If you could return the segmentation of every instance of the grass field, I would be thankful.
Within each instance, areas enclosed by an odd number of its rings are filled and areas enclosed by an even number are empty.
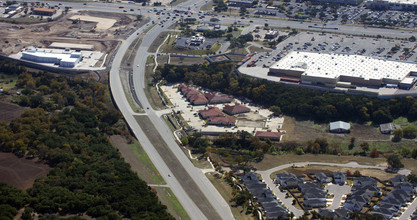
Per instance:
[[[149,140],[157,151],[176,178],[182,186],[187,186],[186,192],[195,203],[206,216],[210,219],[219,219],[220,217],[217,212],[213,212],[213,208],[207,199],[203,195],[203,194],[199,188],[182,165],[181,163],[167,145],[160,134],[151,121],[148,116],[135,116],[136,120],[142,129],[146,134]]]
[[[303,162],[317,162],[340,163],[346,163],[354,161],[362,165],[372,165],[387,166],[386,158],[382,157],[378,158],[363,157],[357,156],[347,156],[325,155],[322,154],[316,155],[311,154],[301,155],[288,154],[284,155],[275,155],[266,154],[264,158],[261,162],[252,164],[259,170],[265,170],[281,165],[290,163]],[[408,158],[405,158],[400,161],[405,165],[405,169],[409,169],[413,173],[417,175],[417,160]]]
[[[140,145],[141,144],[137,141],[129,145],[124,137],[118,135],[114,135],[110,137],[110,139],[113,145],[117,147],[123,157],[131,166],[133,171],[137,173],[139,177],[145,181],[150,184],[166,184],[166,183],[159,173],[146,153]]]
[[[383,181],[388,180],[393,177],[397,175],[398,174],[386,173],[385,171],[374,169],[351,168],[347,167],[340,167],[326,166],[314,165],[310,165],[310,166],[303,168],[289,168],[276,172],[271,175],[271,178],[275,178],[275,173],[280,173],[285,171],[288,173],[292,173],[298,176],[303,174],[306,175],[306,174],[322,172],[327,174],[329,176],[334,172],[338,171],[339,172],[345,172],[349,170],[352,173],[356,172],[354,171],[358,171],[364,176],[370,176],[375,177]]]
[[[150,181],[145,181],[149,183],[150,183],[154,182],[157,184],[166,184],[166,183],[157,170],[150,159],[146,153],[137,141],[135,143],[131,144],[129,144],[129,147],[140,162],[143,164],[143,168],[147,170],[147,171],[148,172],[139,174],[142,176],[146,176],[150,175],[150,176],[153,180],[152,182]],[[149,180],[149,177],[145,178]]]
[[[214,1],[209,0],[211,1],[209,1],[199,9],[202,11],[212,11],[212,8],[216,5],[212,2]]]
[[[206,173],[207,177],[219,192],[225,200],[227,202],[231,202],[229,201],[233,198],[232,194],[233,188],[223,179],[219,177],[214,176],[213,173]],[[241,206],[235,207],[230,206],[233,215],[236,220],[252,220],[256,218],[251,215],[246,215],[245,212]]]
[[[403,147],[407,147],[413,149],[417,147],[414,140],[409,140],[403,139],[399,142],[392,142],[389,135],[381,134],[378,127],[376,127],[366,124],[351,123],[351,132],[348,134],[335,134],[328,131],[329,123],[318,123],[308,120],[298,120],[292,117],[285,116],[283,127],[287,134],[283,136],[283,141],[296,141],[302,143],[309,140],[313,140],[319,137],[323,137],[327,139],[329,143],[337,144],[342,147],[343,151],[351,153],[358,151],[362,151],[359,145],[364,142],[368,142],[370,146],[370,149],[375,148],[381,152],[392,152],[396,150],[399,150]],[[351,137],[355,137],[355,146],[352,150],[348,148]],[[404,122],[404,119],[401,119],[403,124],[409,122]]]
[[[170,32],[163,32],[158,35],[158,36],[152,43],[148,49],[148,52],[153,53],[155,53],[158,48],[164,41]],[[161,52],[164,50],[159,51]]]
[[[201,57],[177,57],[171,56],[170,60],[170,64],[179,65],[188,65],[199,64],[203,64],[205,62],[205,58]]]
[[[9,89],[14,88],[18,77],[18,75],[2,74],[0,74],[0,88],[4,89],[7,88]]]
[[[19,106],[15,104],[11,104],[6,102],[0,102],[0,121],[9,123],[10,122],[14,119],[18,117],[25,111],[29,109],[29,108]]]
[[[186,212],[179,202],[170,188],[166,187],[153,187],[156,189],[158,197],[163,204],[167,206],[168,210],[175,218],[175,219],[179,219],[183,220],[190,219]]]
[[[153,109],[163,109],[167,108],[163,105],[161,98],[160,98],[156,88],[153,83],[153,74],[154,74],[153,70],[155,66],[154,56],[149,56],[147,62],[145,70],[145,81],[146,79],[145,87],[146,85],[145,92],[147,97]]]

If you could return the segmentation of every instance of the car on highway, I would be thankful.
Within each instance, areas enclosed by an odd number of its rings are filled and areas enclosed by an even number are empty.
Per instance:
[[[121,9],[125,7],[121,6],[119,8]]]

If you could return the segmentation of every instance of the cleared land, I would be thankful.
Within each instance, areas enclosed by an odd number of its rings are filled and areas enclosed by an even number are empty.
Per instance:
[[[217,212],[213,212],[213,208],[207,199],[203,195],[203,194],[199,188],[189,175],[187,172],[166,144],[163,139],[150,120],[148,116],[135,116],[136,120],[140,126],[146,134],[150,141],[158,152],[165,162],[182,186],[188,186],[186,190],[187,194],[192,198],[195,203],[206,216],[209,219],[221,219]]]
[[[46,176],[51,168],[47,165],[35,159],[30,160],[23,158],[17,158],[14,154],[10,153],[6,153],[0,152],[0,181],[8,184],[20,189],[25,190],[31,187],[36,179]]]
[[[1,102],[0,103],[0,121],[6,122],[10,122],[14,119],[20,116],[27,108],[21,107],[17,105]]]
[[[170,64],[179,65],[188,65],[199,64],[203,64],[204,62],[208,62],[202,57],[179,57],[171,56],[170,59]]]
[[[154,56],[149,56],[147,60],[147,62],[145,70],[145,78],[146,82],[145,87],[146,85],[145,92],[147,97],[153,109],[164,109],[166,108],[163,103],[160,97],[154,84],[153,83],[153,74],[154,74],[153,70],[155,66],[155,63]]]
[[[72,20],[80,20],[85,21],[98,23],[96,25],[96,29],[101,30],[106,30],[112,27],[116,21],[115,19],[103,18],[99,17],[87,16],[79,15],[75,15],[69,18]]]
[[[138,176],[149,184],[166,184],[153,164],[138,142],[136,141],[132,144],[128,144],[125,138],[119,135],[114,135],[110,137],[110,139],[113,145],[117,147],[125,161],[131,165],[132,170],[138,174]]]
[[[352,168],[348,167],[340,167],[326,166],[314,165],[310,165],[310,166],[303,168],[289,168],[276,172],[280,173],[285,171],[289,173],[292,173],[298,176],[299,175],[315,173],[322,172],[328,175],[329,177],[334,172],[345,172],[349,170],[352,174],[354,171],[358,171],[364,176],[370,176],[375,177],[383,181],[390,180],[388,179],[392,178],[398,174],[386,173],[385,171],[373,169]],[[273,173],[273,177],[275,178],[275,173]]]
[[[307,120],[298,120],[293,117],[285,116],[285,122],[282,129],[286,131],[286,135],[283,136],[283,141],[296,141],[302,143],[309,140],[313,140],[319,137],[323,137],[327,139],[329,143],[337,144],[342,147],[343,151],[351,153],[358,151],[361,152],[360,144],[364,142],[368,142],[370,146],[370,149],[375,148],[379,151],[385,152],[389,152],[406,147],[413,149],[417,147],[415,144],[414,140],[409,140],[403,139],[399,142],[392,142],[389,135],[381,134],[378,127],[373,126],[366,124],[351,123],[351,132],[348,134],[335,134],[329,132],[329,123],[317,123]],[[351,137],[355,137],[355,147],[351,149],[348,148]]]

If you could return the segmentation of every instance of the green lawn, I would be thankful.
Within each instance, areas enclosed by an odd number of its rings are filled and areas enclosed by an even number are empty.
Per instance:
[[[166,184],[166,183],[162,177],[160,175],[158,171],[146,153],[140,145],[140,144],[137,140],[135,143],[127,145],[129,146],[129,147],[137,158],[140,161],[144,168],[148,171],[147,174],[141,174],[144,175],[150,175],[156,184]]]
[[[170,188],[166,187],[153,187],[156,189],[158,197],[161,201],[163,204],[167,206],[168,210],[175,218],[176,219],[182,219],[180,220],[186,219],[190,219],[186,212],[179,202]]]
[[[14,88],[18,77],[18,75],[1,74],[0,75],[0,88],[4,89],[7,88],[9,89]]]

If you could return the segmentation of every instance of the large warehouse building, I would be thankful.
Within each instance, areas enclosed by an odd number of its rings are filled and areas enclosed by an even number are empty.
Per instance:
[[[417,65],[413,63],[390,61],[357,55],[336,53],[323,53],[296,51],[292,51],[286,56],[271,66],[268,74],[298,80],[302,83],[316,85],[331,87],[345,87],[364,86],[379,87],[383,86],[394,87],[399,87],[404,89],[408,89],[412,87],[416,80],[412,76],[417,75]]]
[[[415,0],[368,0],[366,3],[366,7],[369,8],[379,10],[397,10],[416,11],[417,9],[417,1]]]
[[[42,63],[50,63],[59,65],[61,67],[73,68],[82,58],[82,56],[81,52],[75,52],[69,53],[71,52],[56,53],[34,50],[26,50],[22,52],[22,56],[21,59],[23,59],[35,62]]]

